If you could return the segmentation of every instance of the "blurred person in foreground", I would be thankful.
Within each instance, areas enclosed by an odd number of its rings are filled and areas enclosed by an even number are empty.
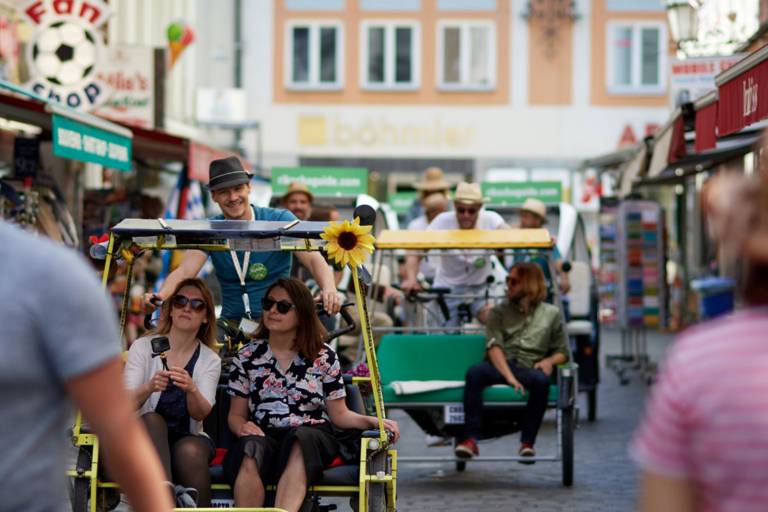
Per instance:
[[[145,512],[170,511],[172,505],[161,466],[148,437],[135,414],[131,397],[123,386],[118,331],[109,302],[90,268],[73,252],[45,239],[30,235],[0,220],[0,266],[4,274],[0,282],[0,353],[0,401],[2,408],[0,419],[0,437],[3,441],[3,456],[0,460],[0,510],[62,510],[67,499],[63,493],[66,466],[65,433],[71,414],[70,397],[99,437],[109,472],[127,495],[133,510]]]
[[[668,352],[657,383],[652,390],[644,418],[632,444],[631,453],[641,470],[640,510],[645,512],[671,510],[676,512],[725,510],[752,511],[765,510],[768,497],[768,387],[768,345],[765,340],[768,328],[768,178],[764,172],[754,177],[721,174],[710,180],[702,191],[702,202],[708,217],[711,233],[720,244],[724,255],[740,265],[740,292],[744,308],[736,312],[691,328],[678,337]]]

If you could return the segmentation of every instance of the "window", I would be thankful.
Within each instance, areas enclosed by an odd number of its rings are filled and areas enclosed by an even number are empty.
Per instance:
[[[466,89],[487,90],[495,88],[495,72],[496,62],[494,25],[489,22],[467,22],[463,23],[441,23],[438,32],[438,58],[439,88],[444,89],[468,90]]]
[[[419,63],[418,46],[419,42],[418,27],[415,23],[391,22],[365,22],[361,33],[362,41],[362,49],[361,82],[365,88],[374,89],[412,89],[418,86],[419,79],[418,72],[420,68]]]
[[[342,79],[341,75],[342,67],[342,41],[340,25],[335,23],[297,23],[288,26],[287,35],[288,40],[286,45],[288,66],[286,70],[286,86],[293,89],[336,89],[341,87]]]
[[[664,93],[666,57],[666,31],[664,25],[659,23],[613,23],[608,25],[608,54],[607,77],[608,89],[610,93],[625,94],[625,93],[658,94]]]

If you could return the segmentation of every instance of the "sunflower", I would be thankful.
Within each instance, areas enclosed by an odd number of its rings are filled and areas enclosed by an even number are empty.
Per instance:
[[[346,220],[342,222],[331,222],[324,230],[320,237],[328,242],[325,249],[330,259],[343,266],[350,264],[354,267],[361,265],[366,257],[366,252],[369,254],[373,252],[375,239],[370,233],[372,226],[361,226],[359,217],[356,217],[353,222]]]

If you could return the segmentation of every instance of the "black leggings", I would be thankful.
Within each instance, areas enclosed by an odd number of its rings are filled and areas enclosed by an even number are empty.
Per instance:
[[[215,449],[211,440],[205,436],[189,434],[182,434],[168,431],[165,419],[160,415],[154,412],[148,412],[141,417],[160,458],[169,481],[175,482],[185,487],[191,487],[198,490],[198,507],[211,507],[211,486],[209,468],[209,464],[215,454]]]

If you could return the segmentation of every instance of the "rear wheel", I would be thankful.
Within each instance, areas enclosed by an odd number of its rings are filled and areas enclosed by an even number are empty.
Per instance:
[[[367,500],[369,512],[386,512],[387,508],[387,491],[386,484],[373,482],[367,483]],[[386,474],[390,474],[387,467],[388,461],[386,450],[380,450],[372,455],[367,464],[368,470],[368,475],[375,475],[380,472]]]
[[[593,422],[596,420],[597,412],[597,385],[587,392],[588,418],[589,422]]]
[[[88,512],[88,507],[90,484],[91,480],[87,478],[82,478],[74,477],[73,482],[71,496],[72,512]],[[78,452],[76,467],[78,472],[90,469],[91,463],[91,453],[88,449],[81,447]]]
[[[466,467],[466,462],[464,461],[457,461],[456,464],[456,470],[457,472],[461,472],[465,471]]]
[[[561,434],[562,456],[562,484],[567,487],[572,486],[573,482],[574,448],[574,432],[575,426],[574,407],[569,407],[561,410],[561,419],[562,423]]]

